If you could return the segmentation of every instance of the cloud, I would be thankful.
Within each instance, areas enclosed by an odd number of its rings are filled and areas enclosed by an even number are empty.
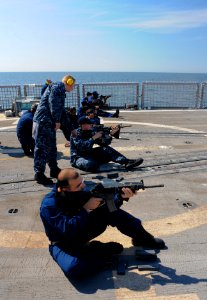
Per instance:
[[[206,26],[207,22],[207,8],[202,10],[195,10],[177,11],[173,11],[157,12],[149,14],[139,14],[139,17],[135,18],[128,19],[116,20],[110,22],[105,23],[105,25],[113,27],[138,29],[141,30],[157,30],[161,29],[179,30],[188,29]]]

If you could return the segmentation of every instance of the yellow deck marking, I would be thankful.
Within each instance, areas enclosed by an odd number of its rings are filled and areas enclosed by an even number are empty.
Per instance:
[[[0,237],[1,235],[0,242],[0,247],[15,248],[46,248],[48,245],[48,241],[44,233],[42,232],[25,231],[11,230],[0,230]]]
[[[159,236],[169,236],[207,224],[207,205],[202,206],[178,215],[152,221],[144,222],[144,227],[148,230],[154,235]],[[0,229],[0,247],[23,248],[44,248],[48,246],[48,240],[43,232],[26,231],[10,230],[6,230]],[[112,236],[116,241],[122,242],[126,248],[131,246],[131,240],[127,237],[122,234],[117,230],[111,227],[110,227],[100,236],[102,241],[110,241]]]
[[[190,210],[185,213],[158,220],[154,220],[152,221],[146,222],[146,229],[150,231],[153,235],[162,236],[168,236],[172,235],[201,226],[207,224],[207,205],[206,205]]]
[[[199,300],[200,298],[195,294],[189,294],[175,295],[171,295],[157,296],[155,292],[154,288],[151,287],[148,291],[144,291],[142,292],[135,290],[133,291],[129,289],[124,288],[116,289],[115,291],[116,299],[119,300],[129,300],[127,299],[134,300]],[[138,283],[139,285],[139,280],[136,279],[138,284],[137,285],[138,290],[139,288]]]
[[[0,160],[3,160],[1,161],[6,160],[12,160],[17,158],[13,157],[7,157],[5,158],[0,158]]]
[[[118,280],[114,279],[115,295],[117,300],[129,300],[127,299],[134,300],[199,300],[198,296],[195,293],[176,295],[171,295],[157,296],[156,293],[155,287],[151,286],[151,277],[150,272],[139,272],[138,270],[128,271],[128,276],[120,276],[119,275]],[[127,286],[127,288],[123,288],[123,286]]]

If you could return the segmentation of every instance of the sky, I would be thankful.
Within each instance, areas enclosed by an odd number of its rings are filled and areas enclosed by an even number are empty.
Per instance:
[[[51,71],[92,72],[96,71],[133,72],[166,72],[189,73],[207,73],[207,0],[201,0],[85,0],[0,0],[0,72],[32,72]]]

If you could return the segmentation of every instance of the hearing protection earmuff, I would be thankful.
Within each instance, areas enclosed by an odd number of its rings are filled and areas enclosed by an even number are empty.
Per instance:
[[[68,78],[70,79],[67,79],[66,83],[68,86],[72,86],[74,84],[74,80],[72,78]]]

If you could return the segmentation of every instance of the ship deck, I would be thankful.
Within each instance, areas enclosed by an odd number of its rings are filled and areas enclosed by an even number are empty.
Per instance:
[[[148,189],[141,191],[127,203],[124,204],[123,209],[142,219],[145,228],[155,235],[164,239],[168,248],[157,253],[159,260],[154,264],[158,270],[139,271],[137,266],[141,263],[134,258],[135,247],[132,247],[130,238],[122,235],[114,228],[110,228],[97,239],[104,242],[113,240],[122,243],[124,247],[123,257],[129,262],[125,275],[118,275],[116,270],[106,270],[81,282],[70,282],[64,275],[48,253],[48,242],[39,215],[39,209],[42,198],[51,189],[37,184],[33,179],[33,159],[24,156],[17,139],[15,130],[18,119],[0,116],[0,161],[1,165],[0,194],[0,267],[1,273],[0,298],[5,300],[40,299],[75,299],[140,300],[185,300],[207,299],[207,257],[206,253],[207,237],[207,110],[132,111],[126,111],[122,110],[118,119],[104,119],[105,124],[120,123],[133,126],[121,129],[121,138],[113,141],[113,147],[130,158],[143,157],[144,161],[143,165],[133,171],[127,172],[115,164],[108,166],[103,166],[101,174],[105,176],[109,173],[117,172],[128,181],[139,181],[143,179],[146,185],[164,184],[164,188]],[[57,133],[59,167],[63,168],[70,166],[69,157],[69,149],[64,146],[65,140],[61,132]],[[91,180],[94,174],[81,173],[86,180]],[[47,168],[46,175],[50,174]]]

